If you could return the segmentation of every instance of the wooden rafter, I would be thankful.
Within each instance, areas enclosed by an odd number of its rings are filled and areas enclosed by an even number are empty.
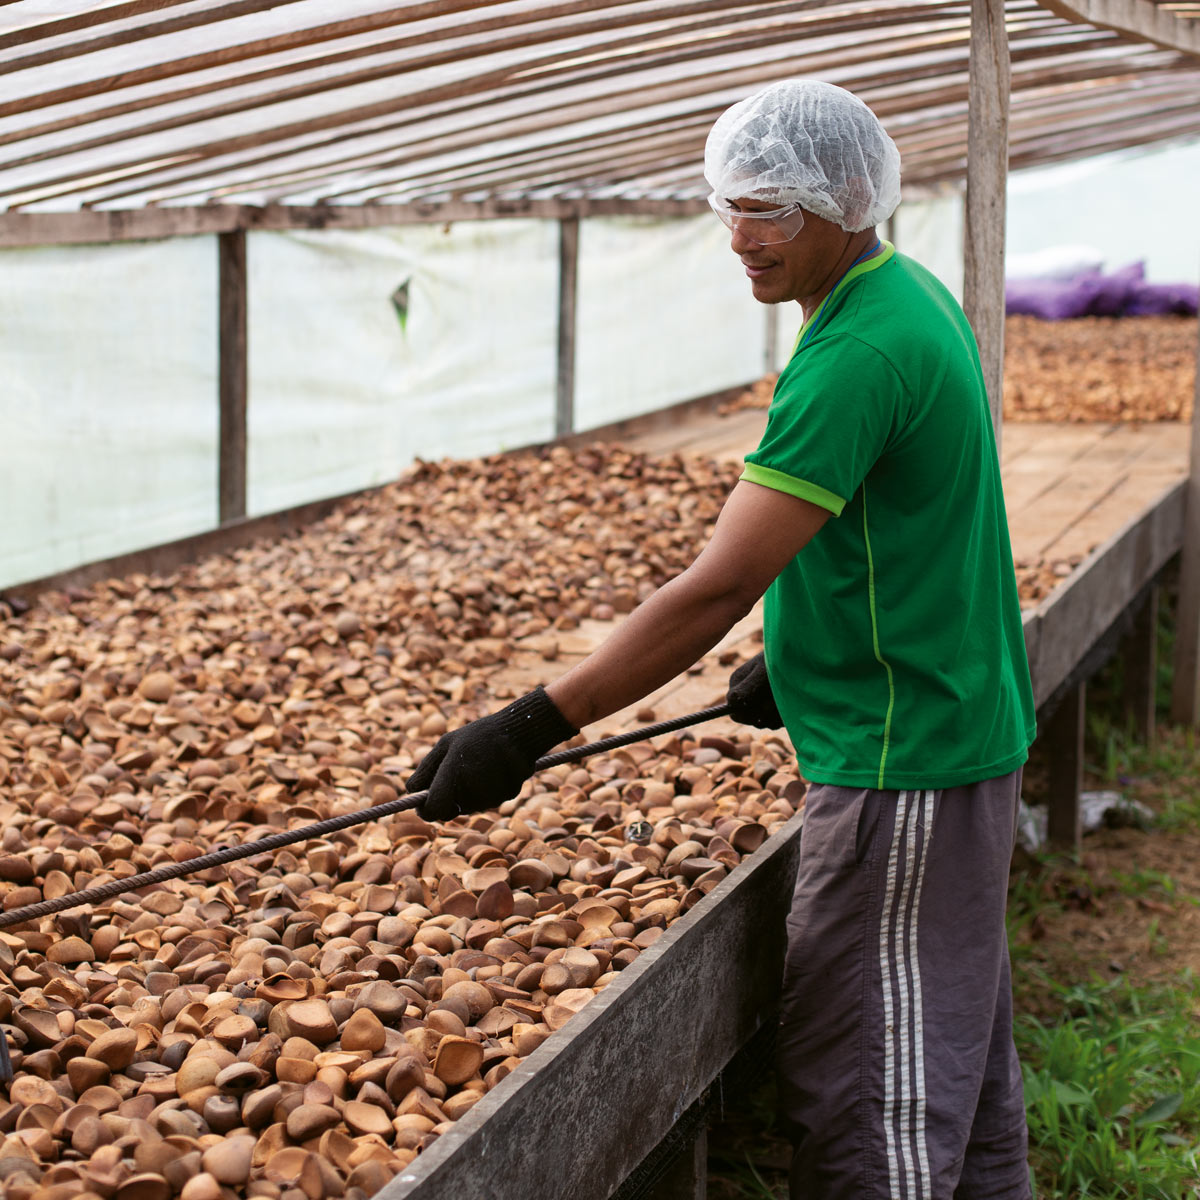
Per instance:
[[[553,56],[534,65],[540,69],[534,83],[514,84],[506,70],[476,76],[468,86],[449,85],[306,122],[286,124],[233,138],[182,148],[178,166],[154,153],[108,165],[114,179],[138,179],[136,187],[117,182],[87,197],[87,202],[109,203],[142,196],[161,183],[211,176],[211,167],[195,168],[198,162],[265,146],[261,161],[271,161],[270,144],[327,133],[329,141],[344,147],[353,125],[400,113],[395,127],[415,125],[422,112],[450,105],[474,118],[476,137],[495,140],[496,125],[480,126],[477,117],[480,105],[521,97],[527,102],[538,94],[546,98],[544,111],[553,111],[567,87],[591,86],[601,98],[612,95],[615,75],[659,71],[688,62],[690,54],[649,63],[633,61],[614,70],[607,65],[563,79],[554,69]],[[810,73],[825,63],[825,70],[868,67],[842,83],[857,87],[936,78],[957,58],[965,72],[967,41],[965,25],[956,39],[950,27],[938,25],[935,32],[937,52],[921,51],[921,42],[887,30],[878,38],[820,58],[808,53],[776,59],[754,67],[705,73],[677,71],[694,96],[722,86],[733,88],[742,80],[749,88],[785,73]],[[669,79],[653,88],[640,80],[615,95],[618,103],[647,105],[677,98],[678,83]],[[44,198],[76,191],[78,182],[92,177],[89,169],[81,167],[74,172],[38,177],[23,189]],[[1027,30],[1028,54],[1053,56],[1061,50],[1058,38],[1040,38],[1036,29]],[[754,50],[771,46],[776,36],[769,32],[740,45],[741,50]],[[891,72],[873,71],[871,65],[896,59],[898,66]],[[345,168],[337,152],[325,158],[331,172]],[[576,105],[573,120],[588,120],[590,115]],[[1071,33],[1067,45],[1077,51],[1078,35]],[[440,130],[430,134],[442,144],[446,136]],[[705,116],[714,117],[720,106],[706,108]],[[558,126],[560,118],[553,116],[549,125]],[[420,150],[409,149],[407,160]],[[598,115],[612,111],[607,104]],[[154,179],[144,185],[150,171]]]
[[[1177,15],[1172,6],[1155,4],[1149,0],[1041,0],[1045,7],[1066,19],[1113,30],[1126,36],[1192,55],[1200,55],[1200,24]]]
[[[0,104],[0,206],[27,209],[232,206],[387,204],[520,196],[700,196],[703,140],[715,116],[735,98],[789,73],[815,75],[855,90],[879,113],[902,148],[907,183],[961,179],[965,161],[970,2],[922,0],[779,0],[769,5],[713,0],[503,0],[358,1],[341,19],[273,0],[127,0],[52,19],[20,20],[20,1],[4,8],[15,20],[0,36],[9,76]],[[1200,94],[1195,56],[1160,38],[1151,41],[1113,19],[1084,23],[1036,0],[1005,0],[1004,21],[1012,59],[1012,162],[1053,161],[1090,150],[1193,135]],[[1136,11],[1195,33],[1188,0],[1129,0]],[[1089,0],[1111,17],[1123,0]]]
[[[497,39],[495,29],[509,26],[476,22],[472,28],[474,43],[457,41],[443,50],[429,51],[429,35],[392,41],[369,48],[373,58],[421,45],[425,52],[411,57],[402,56],[361,71],[324,77],[285,89],[276,87],[245,99],[188,111],[178,116],[142,125],[127,126],[109,134],[62,145],[7,162],[12,167],[254,110],[265,102],[275,105],[458,62],[470,54],[513,53],[560,39],[564,31],[556,25],[539,26]],[[537,77],[543,85],[563,86],[579,74],[596,79],[610,73],[660,69],[701,57],[756,52],[781,42],[880,27],[880,14],[859,17],[787,18],[786,8],[807,9],[807,2],[772,9],[772,17],[746,30],[724,28],[713,18],[677,23],[672,40],[678,48],[670,53],[648,54],[635,61],[582,71],[563,64],[560,50],[477,75],[462,95],[485,95],[494,85],[521,76]],[[88,113],[87,122],[108,120],[153,106],[169,106],[237,84],[240,89],[257,82],[270,83],[292,71],[327,71],[346,55],[329,55],[317,60],[283,66],[198,87],[164,92],[150,101],[144,98]],[[102,79],[39,96],[24,96],[0,107],[0,117],[111,91],[117,80]],[[75,115],[0,136],[0,145],[80,126],[79,116]],[[633,49],[662,37],[658,23],[652,30],[613,38],[603,46],[607,56]],[[894,13],[887,21],[889,28],[901,28],[910,22],[929,21],[946,6],[924,4]],[[612,28],[614,17],[571,25],[574,37]],[[397,98],[403,107],[419,108],[426,101],[419,92]],[[360,48],[346,54],[356,58],[366,52]],[[691,49],[682,44],[685,38],[697,42]],[[954,25],[943,20],[939,26],[948,31]],[[132,81],[122,78],[121,87],[129,87]],[[712,37],[720,31],[721,42]]]

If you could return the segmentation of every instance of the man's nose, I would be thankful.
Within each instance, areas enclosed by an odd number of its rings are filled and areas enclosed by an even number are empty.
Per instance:
[[[741,222],[735,221],[731,229],[731,250],[736,254],[740,255],[750,250],[758,248],[761,244],[744,232]]]

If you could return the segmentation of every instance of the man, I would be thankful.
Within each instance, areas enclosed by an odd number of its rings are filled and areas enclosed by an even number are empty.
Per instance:
[[[764,596],[764,653],[733,673],[728,694],[735,717],[765,728],[785,724],[809,787],[782,996],[779,1059],[782,1114],[794,1144],[792,1197],[1025,1199],[1029,1194],[1022,1085],[1011,1034],[1011,999],[1004,910],[1022,767],[1034,732],[1034,714],[993,432],[975,344],[962,310],[934,277],[875,236],[899,202],[899,156],[868,107],[833,85],[803,80],[779,83],[734,106],[717,120],[706,144],[705,175],[757,300],[800,303],[806,318],[791,359],[778,380],[765,431],[696,562],[640,605],[597,651],[546,687],[443,738],[413,774],[408,790],[430,789],[421,812],[436,819],[495,806],[518,792],[537,757],[584,726],[636,701],[693,664]]]

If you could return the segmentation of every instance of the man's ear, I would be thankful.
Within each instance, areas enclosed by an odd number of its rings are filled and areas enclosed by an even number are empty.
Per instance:
[[[854,229],[861,224],[865,215],[869,210],[874,198],[874,189],[870,180],[860,176],[851,176],[846,180],[847,206],[841,223],[844,230]]]

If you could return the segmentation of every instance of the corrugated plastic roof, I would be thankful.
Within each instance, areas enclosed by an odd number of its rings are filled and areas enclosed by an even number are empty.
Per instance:
[[[395,204],[527,198],[695,199],[707,191],[701,175],[703,139],[720,110],[778,77],[810,75],[849,87],[876,109],[900,147],[907,185],[960,179],[965,172],[970,2],[783,0],[761,5],[712,0],[436,2],[398,4],[366,0],[18,0],[0,5],[0,207],[34,212],[223,204]],[[1029,0],[1007,0],[1012,76],[1011,165],[1015,167],[1075,158],[1134,145],[1200,137],[1200,57],[1069,18]],[[1173,20],[1195,40],[1197,3],[1132,1]]]

